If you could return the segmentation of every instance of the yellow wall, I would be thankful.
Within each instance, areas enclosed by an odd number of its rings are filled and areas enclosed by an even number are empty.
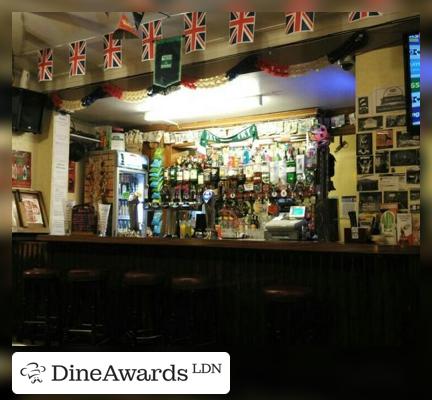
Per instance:
[[[27,151],[32,153],[32,189],[42,191],[44,200],[48,215],[50,211],[51,185],[52,151],[53,144],[52,141],[53,136],[52,131],[52,113],[47,113],[44,118],[42,134],[24,133],[14,133],[12,137],[12,150]],[[68,193],[68,199],[81,203],[83,198],[83,162],[76,163],[76,172],[75,193]]]
[[[52,113],[47,113],[44,117],[42,128],[42,134],[24,133],[14,133],[12,137],[12,149],[15,150],[32,152],[32,166],[31,170],[32,182],[32,189],[42,191],[44,202],[49,216],[50,201],[51,183],[52,144]]]

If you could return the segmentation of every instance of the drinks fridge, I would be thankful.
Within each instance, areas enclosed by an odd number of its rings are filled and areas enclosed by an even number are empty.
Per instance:
[[[146,216],[144,209],[144,203],[148,195],[148,157],[132,153],[117,151],[98,151],[90,153],[86,161],[85,176],[85,188],[84,199],[85,203],[92,204],[97,211],[97,203],[112,204],[110,219],[107,233],[116,236],[145,236]]]

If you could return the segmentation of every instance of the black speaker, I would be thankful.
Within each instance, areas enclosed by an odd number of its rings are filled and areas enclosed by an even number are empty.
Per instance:
[[[12,95],[12,130],[15,132],[24,132],[41,133],[41,128],[44,109],[47,103],[47,96],[44,94],[20,88],[14,88]]]

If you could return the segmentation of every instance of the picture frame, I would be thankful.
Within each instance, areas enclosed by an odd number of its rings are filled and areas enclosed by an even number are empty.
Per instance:
[[[12,201],[16,205],[15,225],[13,219],[12,231],[15,232],[40,233],[49,233],[49,225],[48,218],[42,192],[34,190],[24,189],[17,189],[12,191],[13,196]],[[12,215],[14,218],[14,206],[12,206]]]

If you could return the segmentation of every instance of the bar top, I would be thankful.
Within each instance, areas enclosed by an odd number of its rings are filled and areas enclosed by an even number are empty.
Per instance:
[[[103,245],[121,245],[144,246],[190,247],[239,249],[287,251],[296,252],[346,253],[359,254],[420,255],[420,247],[379,246],[372,244],[344,244],[338,243],[316,242],[279,241],[249,240],[214,240],[192,239],[138,238],[114,237],[101,237],[90,235],[72,235],[68,236],[38,235],[36,240],[40,241],[54,243],[81,243]]]

